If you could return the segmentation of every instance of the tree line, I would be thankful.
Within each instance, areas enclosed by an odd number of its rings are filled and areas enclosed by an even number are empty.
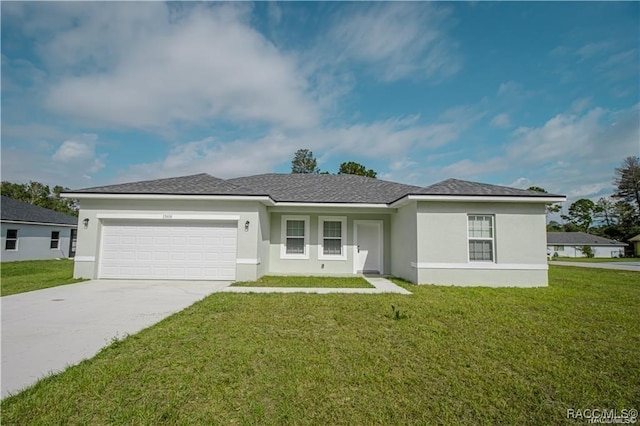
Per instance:
[[[13,183],[6,181],[1,181],[1,194],[8,197],[38,206],[46,208],[66,214],[76,216],[78,215],[78,204],[76,200],[61,197],[60,192],[70,189],[57,185],[52,188],[39,182],[34,181],[24,184]]]
[[[317,165],[317,159],[313,156],[313,152],[308,149],[300,149],[295,152],[292,162],[291,174],[331,174],[327,171],[320,171]],[[358,175],[373,178],[377,178],[377,173],[372,169],[368,169],[363,165],[356,162],[350,161],[348,162],[343,162],[339,167],[337,174],[347,174]]]
[[[580,231],[620,241],[626,241],[636,235],[640,234],[640,158],[636,156],[631,156],[624,159],[620,167],[615,168],[613,182],[615,189],[611,196],[602,197],[595,201],[584,198],[577,200],[570,205],[566,214],[561,215],[562,223],[554,220],[550,221],[547,226],[547,231],[566,232]],[[548,213],[560,212],[560,205],[552,205],[547,208]],[[530,187],[531,190],[546,192],[543,188],[536,187]]]

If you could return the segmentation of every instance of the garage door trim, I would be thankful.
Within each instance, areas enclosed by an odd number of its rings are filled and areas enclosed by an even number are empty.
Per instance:
[[[99,219],[148,220],[196,220],[219,221],[229,221],[236,222],[240,220],[240,215],[201,214],[168,213],[99,213],[95,216]]]

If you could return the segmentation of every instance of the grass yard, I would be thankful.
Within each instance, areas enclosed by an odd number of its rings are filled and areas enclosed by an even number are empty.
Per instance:
[[[640,339],[640,286],[639,273],[551,266],[549,288],[519,289],[466,288],[406,285],[415,295],[287,294],[215,294],[148,329],[109,346],[92,359],[42,381],[26,391],[2,401],[2,425],[99,424],[351,424],[566,424],[567,409],[640,409],[640,359],[637,352]],[[391,304],[400,310],[399,321],[391,312]]]
[[[239,282],[232,284],[232,286],[247,287],[286,287],[309,288],[375,288],[364,279],[359,277],[297,277],[291,276],[287,277],[283,276],[263,276],[258,281],[244,282]]]
[[[553,261],[574,262],[581,262],[596,263],[619,262],[640,262],[640,258],[590,258],[582,257],[578,258],[566,257],[559,257],[555,258],[551,258],[551,264]]]
[[[15,262],[3,262],[0,266],[0,295],[3,296],[37,290],[62,285],[84,281],[83,279],[73,279],[73,259],[64,259],[54,260],[19,261]]]

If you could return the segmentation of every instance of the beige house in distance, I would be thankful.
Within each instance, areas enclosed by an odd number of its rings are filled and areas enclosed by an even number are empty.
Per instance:
[[[635,236],[629,240],[634,246],[634,252],[635,256],[640,256],[640,234]]]

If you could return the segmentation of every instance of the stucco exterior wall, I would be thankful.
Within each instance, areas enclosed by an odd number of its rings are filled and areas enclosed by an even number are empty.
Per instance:
[[[69,255],[71,227],[67,227],[55,225],[39,225],[1,222],[1,258],[2,262],[9,261],[32,260],[43,259],[66,258],[70,256]],[[5,245],[7,229],[14,229],[18,230],[18,239],[17,250],[6,250]],[[52,230],[60,232],[60,240],[58,249],[50,249],[51,235]]]
[[[417,247],[417,262],[413,265],[417,268],[418,284],[521,286],[547,286],[546,231],[544,204],[511,203],[422,202],[418,202],[417,210],[417,232],[419,236]],[[482,214],[494,216],[494,262],[475,262],[469,260],[468,237],[468,218],[469,214]]]
[[[547,246],[549,256],[553,256],[557,252],[559,257],[586,257],[580,249],[583,246],[555,245]],[[601,258],[605,258],[620,257],[624,255],[624,247],[616,246],[592,246],[594,257]],[[555,249],[562,247],[562,249]]]
[[[284,210],[280,208],[268,208],[271,214],[270,227],[270,249],[268,273],[273,274],[308,275],[354,275],[354,221],[363,220],[379,220],[383,222],[383,265],[384,271],[389,271],[391,267],[390,231],[391,227],[389,215],[377,213],[362,213],[354,214],[352,210],[331,209],[317,214],[317,209],[307,208],[309,209],[300,208],[293,210]],[[298,215],[310,217],[309,259],[281,259],[281,221],[283,215]],[[319,239],[318,230],[319,216],[347,216],[346,260],[332,260],[318,259],[319,247]]]
[[[258,235],[258,254],[259,264],[257,270],[257,278],[258,278],[269,273],[270,253],[270,218],[266,206],[258,204],[259,223],[258,221],[259,228]]]
[[[74,272],[74,277],[94,279],[98,277],[99,267],[99,254],[102,230],[105,221],[113,221],[117,219],[99,219],[97,215],[101,213],[118,214],[158,214],[170,216],[180,214],[222,214],[239,216],[237,231],[237,254],[238,262],[236,272],[236,281],[249,281],[254,280],[259,276],[260,246],[257,242],[260,238],[261,227],[259,214],[260,210],[260,203],[252,201],[242,202],[192,200],[176,201],[152,200],[104,200],[86,199],[81,201]],[[89,218],[89,224],[85,230],[83,223],[85,218]],[[245,231],[245,224],[249,220],[249,229]],[[170,223],[171,219],[164,222]]]
[[[417,269],[410,264],[417,262],[417,243],[418,239],[417,228],[417,203],[413,202],[398,209],[397,214],[391,216],[391,274],[395,276],[411,282],[417,282]]]

